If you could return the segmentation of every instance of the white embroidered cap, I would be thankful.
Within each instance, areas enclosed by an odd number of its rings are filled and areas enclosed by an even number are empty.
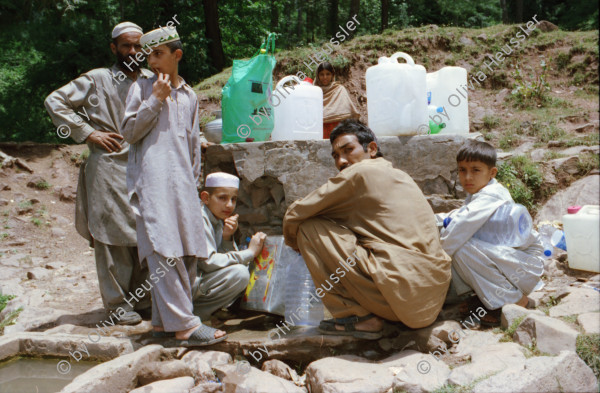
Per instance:
[[[112,31],[112,39],[114,39],[121,35],[125,33],[132,32],[136,32],[142,34],[143,34],[143,31],[141,27],[131,22],[124,22],[117,24]]]
[[[151,48],[174,41],[180,40],[179,35],[175,27],[170,26],[166,26],[151,31],[143,35],[140,39],[140,43],[142,47],[149,47]]]
[[[226,173],[222,172],[210,173],[206,178],[205,185],[207,187],[226,187],[235,188],[239,189],[239,177]]]

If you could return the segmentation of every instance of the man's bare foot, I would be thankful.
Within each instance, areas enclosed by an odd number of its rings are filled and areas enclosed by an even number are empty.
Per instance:
[[[178,340],[187,340],[192,334],[201,324],[186,330],[176,332],[175,338]],[[216,330],[214,338],[217,339],[226,335],[226,332],[225,332],[221,330]]]
[[[362,321],[355,324],[355,328],[357,331],[374,332],[379,332],[383,327],[383,322],[379,317],[374,317],[364,321]],[[345,330],[345,326],[336,324],[335,326],[336,330],[343,331]]]
[[[529,300],[527,296],[525,295],[523,295],[521,299],[515,304],[517,305],[526,308],[529,302]]]

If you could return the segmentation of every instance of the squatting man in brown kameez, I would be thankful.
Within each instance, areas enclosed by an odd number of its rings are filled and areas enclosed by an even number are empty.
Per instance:
[[[141,50],[139,41],[143,31],[140,27],[130,22],[122,22],[113,29],[110,47],[117,60],[111,68],[97,68],[86,73],[50,94],[45,101],[45,105],[55,125],[70,135],[77,143],[86,142],[91,154],[81,167],[77,190],[75,224],[79,234],[88,240],[94,249],[100,291],[104,306],[112,321],[121,324],[135,324],[141,321],[141,316],[135,310],[150,309],[149,297],[131,305],[126,301],[129,293],[136,290],[147,279],[148,273],[147,267],[139,264],[138,257],[135,218],[127,197],[126,170],[130,146],[122,139],[121,126],[125,111],[125,102],[130,87],[137,78],[147,78],[153,75],[150,71],[140,68],[140,61],[133,60]]]
[[[286,244],[301,252],[317,288],[317,293],[334,318],[320,322],[319,331],[324,334],[347,335],[368,339],[380,339],[384,320],[399,321],[411,328],[422,328],[434,322],[442,307],[451,278],[451,260],[441,246],[433,212],[421,191],[411,177],[383,158],[373,132],[363,124],[355,120],[346,120],[333,130],[330,137],[333,158],[340,173],[319,188],[290,206],[284,218],[283,228]],[[355,261],[353,267],[335,283],[340,261]]]

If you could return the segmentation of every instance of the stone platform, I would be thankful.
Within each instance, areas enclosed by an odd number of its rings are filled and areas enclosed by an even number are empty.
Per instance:
[[[217,145],[208,147],[205,157],[204,174],[220,171],[227,172],[240,177],[241,183],[236,212],[240,214],[239,222],[242,239],[258,231],[273,235],[282,235],[282,220],[288,206],[297,199],[303,197],[326,182],[331,177],[338,173],[331,155],[331,145],[328,139],[315,141],[291,141],[259,142]],[[480,137],[480,133],[472,133],[467,136],[455,135],[435,135],[388,137],[378,137],[378,143],[385,159],[391,161],[394,167],[407,172],[419,186],[436,212],[448,211],[461,205],[461,199],[466,196],[457,179],[456,154],[460,147],[467,139]]]

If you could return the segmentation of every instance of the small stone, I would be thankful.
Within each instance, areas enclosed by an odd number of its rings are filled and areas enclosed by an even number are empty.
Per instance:
[[[47,269],[39,267],[37,267],[30,270],[26,273],[28,279],[33,280],[31,279],[37,280],[41,280],[49,277],[51,274]]]
[[[173,360],[152,362],[144,365],[138,372],[138,382],[142,385],[146,385],[161,380],[189,376],[189,377],[193,376],[193,372],[184,361],[176,359]]]
[[[29,179],[27,183],[27,187],[39,189],[44,190],[42,189],[47,189],[49,185],[48,183],[45,179],[38,175],[34,175]]]
[[[63,229],[54,227],[52,228],[51,229],[51,233],[53,237],[64,237],[66,236],[66,232]]]
[[[515,320],[519,318],[530,314],[534,314],[544,316],[545,314],[538,310],[533,310],[524,308],[515,304],[508,304],[502,307],[501,324],[502,328],[506,329],[512,325]]]
[[[574,129],[575,132],[582,133],[592,132],[594,129],[594,124],[592,123],[587,123],[587,124],[580,126]]]
[[[465,36],[461,36],[459,40],[459,42],[466,46],[469,46],[474,45],[474,42],[469,38]]]
[[[579,333],[564,322],[560,320],[544,316],[534,315],[529,314],[522,322],[514,333],[513,339],[520,344],[526,346],[531,345],[535,339],[536,345],[539,350],[551,354],[559,354],[562,350],[575,351],[576,345],[576,339]]]
[[[165,392],[174,393],[185,393],[194,387],[195,383],[193,378],[188,376],[182,377],[158,381],[141,387],[130,391],[130,393],[167,393]]]
[[[487,39],[488,39],[486,34],[484,33],[483,33],[479,35],[475,38],[481,39],[479,40],[487,41]]]
[[[76,189],[72,186],[63,186],[65,187],[61,187],[56,191],[58,191],[59,199],[60,200],[64,202],[74,202],[76,198],[77,194]]]
[[[55,270],[60,269],[66,266],[66,263],[65,263],[61,261],[56,261],[54,262],[50,262],[45,265],[45,268],[51,270]]]
[[[600,311],[600,294],[599,292],[589,288],[572,288],[569,294],[561,300],[560,304],[551,308],[548,313],[552,317],[556,317],[581,314],[583,313],[596,312]]]
[[[272,359],[263,363],[261,370],[267,372],[281,378],[292,381],[296,381],[299,378],[295,370],[291,369],[288,365],[281,361],[276,359]]]
[[[548,142],[547,146],[550,148],[563,147],[565,144],[565,142],[563,141],[556,140],[552,140]]]
[[[596,312],[592,313],[585,313],[578,315],[577,321],[584,331],[585,334],[600,334],[600,313]]]

